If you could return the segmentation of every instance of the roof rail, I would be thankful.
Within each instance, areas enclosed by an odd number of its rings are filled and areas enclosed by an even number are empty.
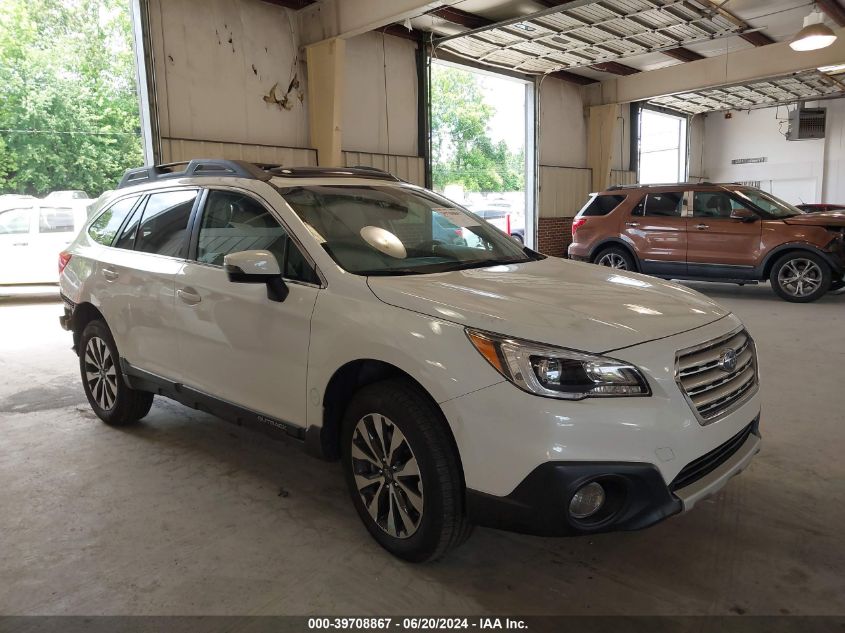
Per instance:
[[[402,180],[386,171],[377,168],[366,166],[357,166],[355,167],[277,167],[269,170],[272,175],[288,178],[360,178],[365,179],[388,180],[402,182]]]
[[[268,181],[272,176],[271,170],[281,167],[277,165],[258,164],[237,160],[215,159],[192,159],[194,160],[150,166],[126,170],[117,188],[123,188],[144,183],[167,179],[202,176],[235,177]]]

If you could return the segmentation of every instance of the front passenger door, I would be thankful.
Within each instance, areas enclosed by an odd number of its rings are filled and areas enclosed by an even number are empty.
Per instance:
[[[193,232],[190,257],[176,277],[176,312],[183,381],[185,385],[222,400],[297,426],[305,427],[306,381],[311,317],[320,287],[313,265],[264,203],[251,195],[235,189],[210,189]],[[263,250],[272,252],[279,262],[289,293],[283,303],[269,300],[265,284],[230,283],[222,265],[225,255],[246,250]]]
[[[688,234],[688,268],[691,275],[750,278],[761,255],[762,224],[759,220],[750,222],[730,218],[734,209],[749,209],[744,204],[725,191],[698,191],[693,193],[693,217],[689,219],[690,224]]]

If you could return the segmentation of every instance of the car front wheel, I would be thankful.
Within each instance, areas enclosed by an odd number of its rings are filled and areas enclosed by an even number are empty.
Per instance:
[[[131,389],[125,383],[120,366],[118,352],[110,331],[104,322],[97,320],[90,323],[84,328],[79,344],[80,369],[84,390],[90,405],[98,417],[108,424],[116,426],[127,425],[136,422],[145,416],[150,410],[154,397],[152,393]]]
[[[778,296],[790,302],[811,302],[817,300],[827,292],[831,285],[831,269],[824,259],[813,253],[805,252],[788,253],[776,261],[770,273],[770,281],[773,289]]]
[[[457,455],[439,409],[414,385],[404,380],[392,379],[365,386],[354,396],[344,416],[343,443],[343,466],[353,504],[372,537],[384,548],[398,557],[413,562],[435,561],[466,540],[472,528],[466,518],[463,506],[463,484]]]

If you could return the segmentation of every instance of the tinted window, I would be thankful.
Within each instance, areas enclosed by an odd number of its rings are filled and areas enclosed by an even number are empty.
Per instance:
[[[662,193],[649,193],[645,202],[645,216],[671,217],[681,217],[681,205],[683,197],[683,193],[673,192],[666,192]]]
[[[111,245],[118,230],[128,214],[138,200],[138,195],[120,200],[115,203],[100,215],[90,226],[88,230],[89,234],[96,242],[106,245]]]
[[[733,209],[748,208],[744,205],[725,192],[694,192],[693,213],[694,217],[719,218],[729,219]]]
[[[30,222],[32,211],[31,207],[23,209],[12,209],[0,212],[0,234],[16,234],[29,233],[30,229]]]
[[[625,195],[598,195],[583,208],[581,216],[601,216],[606,215],[612,211],[624,201],[626,197]]]
[[[319,283],[310,265],[289,237],[286,231],[265,207],[252,198],[235,192],[210,191],[205,206],[198,238],[197,261],[222,267],[225,254],[250,250],[265,250],[274,254],[285,277],[289,279]]]
[[[176,257],[183,256],[189,218],[197,193],[196,189],[185,191],[173,191],[152,194],[147,201],[135,240],[135,249],[144,252]]]

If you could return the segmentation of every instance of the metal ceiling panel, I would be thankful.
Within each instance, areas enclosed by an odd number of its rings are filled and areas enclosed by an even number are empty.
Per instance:
[[[525,73],[548,73],[557,70],[583,67],[739,34],[748,30],[742,24],[728,19],[705,0],[575,0],[524,17],[507,20],[485,27],[441,38],[435,41],[436,46],[455,55],[480,63]]]
[[[688,114],[697,114],[716,111],[751,109],[791,103],[798,101],[841,96],[845,96],[845,83],[834,77],[818,71],[810,71],[793,75],[778,77],[742,84],[659,97],[650,100],[649,103]]]

